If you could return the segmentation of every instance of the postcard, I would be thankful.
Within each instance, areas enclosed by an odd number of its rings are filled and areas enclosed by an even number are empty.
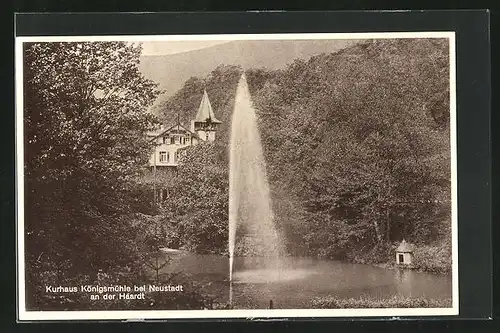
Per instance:
[[[338,317],[458,315],[458,273],[456,152],[455,32],[421,32],[179,35],[40,36],[16,38],[16,139],[19,320]]]

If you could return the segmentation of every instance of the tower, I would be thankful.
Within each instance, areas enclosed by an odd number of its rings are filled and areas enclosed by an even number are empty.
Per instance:
[[[195,119],[191,123],[191,131],[196,132],[200,139],[204,141],[213,142],[215,139],[216,132],[218,128],[218,125],[222,123],[215,116],[208,97],[206,90],[204,90],[203,96]]]

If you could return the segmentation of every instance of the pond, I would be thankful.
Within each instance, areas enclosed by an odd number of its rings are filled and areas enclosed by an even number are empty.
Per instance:
[[[232,296],[234,308],[251,309],[267,308],[271,299],[276,308],[309,308],[311,300],[317,297],[335,296],[341,298],[389,298],[395,295],[433,299],[451,299],[452,291],[451,276],[397,269],[387,269],[368,265],[347,263],[334,260],[289,257],[279,263],[262,257],[235,257]],[[200,255],[184,252],[168,254],[171,260],[167,272],[182,272],[190,276],[202,288],[202,292],[212,296],[218,302],[229,302],[228,257],[217,255]]]

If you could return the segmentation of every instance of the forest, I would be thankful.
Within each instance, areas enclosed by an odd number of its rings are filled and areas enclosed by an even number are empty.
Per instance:
[[[163,246],[184,249],[198,253],[227,253],[228,217],[228,149],[231,117],[236,86],[243,69],[236,66],[219,65],[207,77],[192,77],[168,100],[151,109],[155,100],[161,93],[156,83],[144,78],[138,69],[141,46],[120,42],[78,43],[26,43],[24,49],[24,113],[25,249],[27,300],[29,308],[71,309],[89,305],[88,301],[70,299],[65,296],[46,296],[44,285],[69,285],[77,283],[109,283],[174,281],[182,276],[161,276],[158,272],[169,260],[158,263],[158,247]],[[254,105],[257,110],[276,222],[285,237],[288,254],[296,256],[307,256],[373,264],[391,262],[396,245],[403,239],[415,244],[415,268],[436,272],[449,272],[451,268],[449,62],[448,41],[444,39],[388,39],[364,41],[336,52],[296,60],[280,70],[257,68],[245,69]],[[138,181],[153,148],[144,133],[160,122],[169,123],[179,115],[182,123],[188,124],[195,114],[204,89],[208,92],[216,116],[223,122],[214,143],[192,146],[182,159],[168,199],[161,207],[153,204],[151,188]],[[212,302],[189,285],[186,292],[174,299],[148,299],[134,307],[207,308]],[[100,304],[94,306],[123,307],[122,303]]]
[[[257,110],[271,188],[276,221],[285,237],[289,254],[336,259],[364,263],[384,263],[392,261],[396,245],[404,239],[416,245],[416,267],[443,273],[451,270],[450,152],[448,44],[446,40],[431,39],[368,40],[334,53],[317,55],[307,60],[297,59],[282,70],[247,69],[246,73],[254,104]],[[227,178],[229,131],[235,91],[242,68],[221,65],[205,78],[192,78],[168,101],[158,106],[156,111],[166,122],[180,112],[185,122],[193,117],[203,89],[207,89],[216,114],[223,122],[216,143],[211,146],[193,147],[180,167],[177,194],[168,201],[164,209],[170,222],[176,225],[178,244],[194,251],[222,253],[226,251],[227,219]]]

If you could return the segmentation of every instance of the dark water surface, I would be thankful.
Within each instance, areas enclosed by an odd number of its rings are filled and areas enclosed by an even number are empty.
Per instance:
[[[271,298],[276,308],[308,308],[312,300],[317,297],[333,296],[341,298],[361,297],[376,298],[389,298],[396,295],[434,299],[452,298],[451,275],[438,275],[407,270],[393,270],[360,264],[353,264],[332,260],[289,257],[284,262],[276,262],[260,257],[236,257],[234,262],[233,303],[234,308],[268,308]],[[172,261],[167,271],[182,271],[190,276],[199,285],[203,292],[212,296],[219,302],[229,302],[229,283],[228,279],[229,265],[228,257],[216,255],[198,255],[190,253],[170,254]]]

